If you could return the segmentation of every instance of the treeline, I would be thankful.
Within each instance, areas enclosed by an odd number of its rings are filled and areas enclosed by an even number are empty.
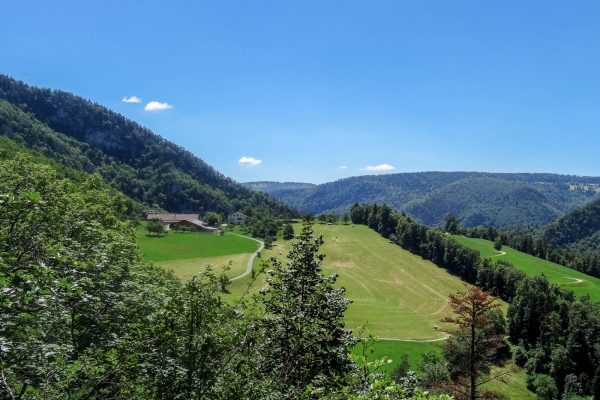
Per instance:
[[[190,152],[117,113],[67,92],[30,86],[4,75],[0,75],[0,134],[71,168],[89,173],[96,172],[113,188],[137,201],[173,212],[208,212],[227,213],[240,210],[247,205],[254,207],[266,207],[278,215],[299,216],[297,211],[263,193],[253,191],[223,175]]]
[[[573,293],[549,282],[544,276],[530,277],[503,259],[494,263],[488,258],[482,259],[478,251],[473,250],[454,241],[442,229],[432,229],[403,214],[399,215],[386,205],[355,203],[351,208],[352,223],[366,225],[407,250],[428,260],[470,283],[487,289],[509,302],[508,318],[510,338],[515,362],[527,369],[529,389],[536,391],[541,399],[574,398],[585,395],[600,397],[600,316],[600,304],[591,302],[588,296],[574,297]],[[490,234],[499,233],[491,228]]]
[[[336,275],[325,277],[321,270],[320,238],[313,238],[310,226],[305,228],[289,254],[289,268],[276,261],[270,263],[265,287],[254,297],[245,297],[232,305],[222,299],[226,276],[215,276],[209,268],[183,284],[171,274],[143,262],[131,223],[121,221],[115,216],[123,206],[123,198],[104,189],[100,176],[95,174],[80,185],[58,179],[52,168],[35,164],[19,155],[14,160],[0,162],[0,399],[339,399],[387,398],[391,400],[412,397],[416,400],[450,399],[444,396],[429,396],[412,386],[395,384],[369,367],[364,358],[360,367],[349,355],[359,339],[345,328],[343,317],[349,302],[343,288],[335,288]]]
[[[475,227],[477,228],[463,229],[456,232],[468,237],[485,239],[493,241],[499,238],[502,244],[519,251],[575,270],[594,277],[600,278],[600,253],[590,252],[584,254],[567,249],[559,248],[546,240],[541,239],[537,236],[533,234],[513,234],[499,230],[493,227]]]

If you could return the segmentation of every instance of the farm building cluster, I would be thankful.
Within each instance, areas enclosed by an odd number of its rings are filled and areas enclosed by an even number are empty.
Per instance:
[[[167,229],[177,229],[177,225],[186,227],[199,232],[213,233],[218,231],[218,227],[210,226],[199,218],[199,214],[165,214],[148,211],[143,211],[143,217],[145,220],[160,219],[167,225]],[[238,212],[228,215],[228,223],[230,224],[237,225],[245,223],[247,216]]]

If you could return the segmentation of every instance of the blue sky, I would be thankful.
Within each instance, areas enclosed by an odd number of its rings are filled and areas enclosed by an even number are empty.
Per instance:
[[[22,0],[0,2],[0,72],[34,85],[69,91],[119,112],[193,152],[221,172],[239,181],[270,180],[320,183],[360,174],[425,171],[550,172],[600,176],[600,67],[600,2],[515,2],[459,1],[281,1],[32,1]],[[139,103],[121,101],[132,96],[142,99]],[[156,108],[173,107],[151,111],[145,110],[152,101]]]

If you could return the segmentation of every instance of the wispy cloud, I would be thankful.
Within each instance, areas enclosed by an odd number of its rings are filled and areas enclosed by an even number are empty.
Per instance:
[[[263,161],[250,157],[241,157],[238,162],[241,166],[246,167],[250,167],[258,165]]]
[[[341,166],[337,168],[341,169],[346,169],[349,167],[345,166]]]
[[[140,103],[142,100],[136,96],[132,96],[128,98],[125,95],[122,100],[122,102],[131,103]]]
[[[146,111],[155,111],[168,109],[172,109],[174,107],[173,106],[167,103],[162,103],[154,101],[152,101],[147,104],[144,109]]]
[[[382,165],[374,166],[368,166],[364,168],[359,169],[361,170],[368,171],[382,171],[393,170],[396,168],[392,166],[387,164],[380,164]]]

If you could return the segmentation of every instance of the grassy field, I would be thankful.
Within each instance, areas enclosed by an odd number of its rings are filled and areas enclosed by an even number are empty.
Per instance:
[[[148,236],[145,230],[138,229],[137,234],[138,244],[146,260],[152,261],[158,266],[173,270],[176,276],[183,280],[188,279],[204,268],[205,263],[211,263],[216,267],[214,271],[219,271],[231,262],[231,270],[226,274],[230,277],[234,277],[243,273],[251,254],[257,250],[259,246],[258,242],[242,237],[230,234],[223,236],[203,233],[189,234],[171,233],[164,237]]]
[[[315,233],[324,235],[325,244],[320,249],[326,256],[323,267],[325,274],[339,273],[338,284],[347,288],[347,294],[353,301],[346,314],[347,327],[354,330],[365,321],[371,322],[371,330],[383,339],[375,345],[376,351],[371,358],[389,357],[394,361],[383,368],[389,372],[399,363],[401,354],[407,354],[411,369],[416,370],[421,360],[421,354],[430,350],[438,350],[443,341],[431,342],[412,342],[386,339],[405,339],[428,340],[443,338],[443,334],[433,328],[434,325],[443,326],[440,320],[451,313],[448,303],[448,294],[464,290],[462,282],[442,269],[392,244],[365,226],[314,224]],[[138,241],[145,258],[164,268],[173,270],[177,276],[184,280],[188,279],[204,267],[205,262],[210,262],[219,269],[231,261],[232,265],[228,276],[233,277],[242,273],[250,256],[259,247],[257,242],[228,233],[224,236],[201,234],[182,234],[172,233],[163,238],[148,237],[144,230],[138,230]],[[488,388],[509,394],[514,399],[535,398],[524,386],[524,373],[510,375],[506,383],[496,382],[488,384]],[[278,238],[273,249],[261,251],[261,258],[255,258],[254,267],[258,272],[263,261],[273,257],[285,262],[292,242]],[[247,289],[251,278],[249,276],[233,282],[227,289],[232,293],[223,297],[233,302]],[[249,291],[253,294],[266,284],[264,275],[260,275]],[[301,230],[301,224],[293,224],[297,234]],[[491,255],[499,253],[492,250]]]
[[[451,313],[448,301],[448,294],[465,290],[462,282],[442,269],[392,244],[370,229],[361,225],[326,225],[314,224],[315,233],[323,235],[325,243],[320,249],[326,256],[323,264],[324,274],[339,273],[338,284],[346,288],[348,297],[353,300],[346,314],[347,327],[354,330],[365,321],[369,321],[373,332],[382,338],[403,339],[438,339],[444,337],[442,333],[434,329],[434,325],[443,326],[440,320]],[[273,256],[285,262],[285,257],[291,246],[291,242],[278,239],[274,248],[270,250],[263,250],[261,259],[255,258],[255,268],[259,269],[260,261]],[[232,283],[228,288],[232,293],[232,298],[239,295],[247,287],[250,276]],[[264,284],[264,277],[260,277],[250,291],[257,292]],[[302,226],[294,223],[297,234]]]
[[[386,356],[393,361],[383,367],[384,371],[390,372],[400,363],[400,355],[407,354],[411,370],[417,370],[422,360],[422,354],[429,351],[441,351],[440,347],[445,341],[433,342],[409,342],[389,340],[382,340],[377,342],[374,347],[376,351],[371,355],[370,359],[371,361]],[[353,353],[360,355],[362,352],[362,347],[360,344],[354,349]]]
[[[398,365],[402,354],[407,354],[411,370],[417,371],[418,367],[422,360],[422,354],[429,351],[440,351],[444,341],[434,342],[407,342],[386,340],[382,340],[374,345],[376,350],[370,358],[371,361],[386,356],[393,361],[385,365],[382,369],[389,373]],[[495,391],[509,395],[512,400],[517,400],[536,399],[536,395],[530,391],[525,387],[526,375],[526,370],[517,370],[517,371],[507,375],[500,380],[488,382],[484,386],[486,389]],[[355,354],[360,354],[362,350],[360,344],[354,351]],[[514,368],[514,364],[509,364],[507,368]]]
[[[503,259],[508,261],[515,265],[516,268],[523,271],[529,275],[540,275],[543,273],[551,283],[555,283],[560,285],[566,289],[571,290],[578,296],[584,294],[588,294],[593,301],[600,301],[600,279],[595,278],[548,261],[540,259],[504,246],[501,251],[507,253],[504,255],[500,255],[501,253],[493,248],[493,242],[483,239],[468,238],[463,236],[458,236],[454,235],[451,237],[458,242],[466,246],[479,251],[482,257],[492,257],[492,260]]]

